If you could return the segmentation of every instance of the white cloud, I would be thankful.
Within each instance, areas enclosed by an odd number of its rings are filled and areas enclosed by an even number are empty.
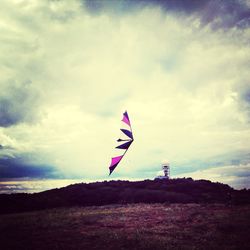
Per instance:
[[[179,16],[163,12],[158,8],[144,8],[121,16],[109,15],[104,12],[99,15],[91,15],[76,1],[56,1],[52,2],[42,1],[2,1],[6,11],[1,10],[2,19],[0,24],[3,29],[0,56],[2,63],[1,74],[3,81],[0,86],[0,90],[6,89],[11,79],[20,84],[27,80],[31,81],[32,88],[37,90],[39,102],[32,101],[27,108],[33,114],[39,114],[35,123],[25,123],[2,129],[3,134],[18,144],[26,145],[21,149],[16,150],[21,153],[33,153],[40,156],[39,161],[56,166],[65,173],[96,178],[106,175],[116,136],[119,136],[119,121],[124,110],[128,109],[135,135],[135,141],[119,169],[121,176],[133,175],[133,171],[146,171],[153,166],[157,166],[164,158],[168,158],[173,165],[197,159],[205,159],[219,155],[248,150],[250,143],[250,131],[247,114],[241,107],[238,97],[243,84],[247,84],[245,79],[249,79],[249,62],[250,48],[248,43],[250,36],[250,29],[240,30],[214,31],[208,26],[201,28],[197,16]]]

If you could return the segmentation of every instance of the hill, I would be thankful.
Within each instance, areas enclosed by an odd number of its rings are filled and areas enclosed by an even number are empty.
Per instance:
[[[147,203],[168,203],[166,204],[179,203],[185,204],[192,203],[218,203],[232,205],[250,204],[250,190],[243,190],[239,191],[234,189],[227,185],[219,183],[215,183],[205,180],[200,180],[196,181],[190,178],[180,178],[182,179],[158,180],[148,180],[132,182],[128,181],[109,181],[90,183],[89,184],[83,183],[70,185],[59,189],[54,189],[38,193],[30,194],[23,193],[21,194],[4,194],[0,195],[0,213],[10,213],[30,211],[60,207],[85,206],[98,206],[112,204]]]

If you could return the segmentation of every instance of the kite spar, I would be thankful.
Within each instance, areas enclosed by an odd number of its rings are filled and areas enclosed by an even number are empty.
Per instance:
[[[109,167],[110,172],[109,175],[111,175],[111,174],[120,162],[126,153],[128,149],[134,140],[133,136],[132,129],[129,117],[127,112],[126,110],[123,114],[123,117],[122,122],[124,122],[128,128],[129,129],[120,129],[126,137],[126,139],[118,139],[117,142],[122,142],[122,144],[116,147],[118,149],[125,150],[123,154],[119,156],[114,157],[111,159],[111,163]]]

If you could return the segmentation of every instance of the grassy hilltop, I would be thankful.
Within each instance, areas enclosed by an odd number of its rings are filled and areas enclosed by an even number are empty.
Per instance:
[[[22,194],[0,195],[0,213],[8,213],[37,210],[60,207],[83,206],[98,206],[112,204],[147,203],[168,203],[166,204],[179,203],[185,204],[192,203],[218,203],[231,205],[236,204],[250,204],[250,190],[244,190],[238,191],[225,184],[211,182],[204,180],[195,181],[190,178],[185,178],[181,179],[161,180],[148,180],[132,182],[128,181],[108,181],[85,184],[85,183],[70,185],[64,188],[48,190],[40,193],[30,194]]]

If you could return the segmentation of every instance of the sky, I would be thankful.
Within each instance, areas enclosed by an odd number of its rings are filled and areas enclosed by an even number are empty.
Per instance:
[[[62,186],[68,183],[123,179],[129,180],[154,179],[160,169],[163,161],[169,161],[171,178],[189,177],[226,183],[237,189],[250,188],[250,70],[250,0],[168,0],[164,1],[137,0],[109,1],[87,0],[1,0],[0,16],[0,193],[11,192],[32,192]],[[119,137],[122,114],[127,109],[130,118],[135,140],[121,163],[108,178],[110,158],[115,156],[114,148]]]

